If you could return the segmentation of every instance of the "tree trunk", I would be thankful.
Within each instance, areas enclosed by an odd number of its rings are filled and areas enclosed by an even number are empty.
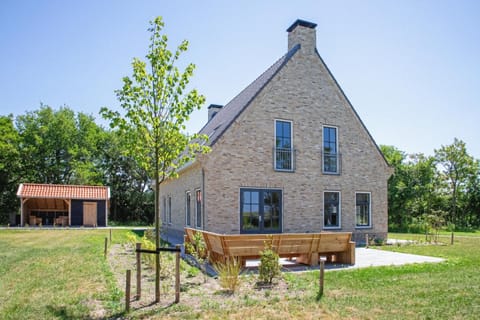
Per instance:
[[[155,189],[155,232],[156,248],[158,249],[160,246],[160,214],[159,210],[160,198],[159,200],[160,194],[160,187],[159,180],[158,169],[156,170]],[[155,302],[160,302],[160,256],[158,252],[155,256]]]

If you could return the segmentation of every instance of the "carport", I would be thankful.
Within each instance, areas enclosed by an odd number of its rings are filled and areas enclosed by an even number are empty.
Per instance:
[[[21,202],[21,213],[20,222],[21,226],[47,225],[64,226],[107,226],[108,213],[109,209],[110,187],[102,186],[62,185],[25,183],[20,185],[17,194]]]

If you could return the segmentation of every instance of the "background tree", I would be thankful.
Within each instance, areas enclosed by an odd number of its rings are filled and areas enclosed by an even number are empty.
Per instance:
[[[104,132],[95,122],[93,117],[80,113],[76,115],[73,110],[65,106],[55,110],[48,106],[42,104],[38,110],[17,117],[16,124],[20,138],[19,151],[22,155],[22,182],[28,182],[58,184],[84,184],[97,185],[102,183],[102,173],[98,164],[100,160],[98,157],[105,141]]]
[[[464,215],[466,220],[465,222],[467,227],[480,227],[480,161],[476,159],[473,171],[475,172],[470,178],[467,184],[465,192],[459,195],[462,199]]]
[[[407,188],[407,174],[404,162],[406,158],[406,154],[393,146],[381,145],[380,148],[390,166],[394,167],[394,172],[388,180],[388,205],[389,227],[390,230],[398,230],[402,229],[402,226],[406,225],[405,219],[406,217],[403,204],[411,197],[411,194]]]
[[[104,108],[100,112],[104,118],[109,119],[112,128],[118,128],[120,134],[127,138],[128,149],[126,155],[133,158],[139,167],[145,170],[154,183],[156,248],[160,246],[160,224],[159,203],[160,185],[165,179],[177,177],[177,169],[191,160],[195,153],[208,151],[201,141],[207,138],[196,135],[189,136],[185,134],[185,124],[193,110],[199,109],[205,101],[204,97],[195,90],[185,91],[195,68],[194,64],[188,64],[182,73],[175,65],[181,54],[188,49],[188,41],[183,41],[173,53],[167,47],[168,37],[161,33],[164,24],[161,17],[157,17],[151,24],[148,30],[151,34],[149,48],[146,58],[146,63],[135,57],[132,62],[133,72],[132,77],[123,77],[123,89],[115,91],[124,114]],[[159,301],[160,290],[159,285],[159,258],[157,254],[156,265],[156,301]]]
[[[394,167],[394,173],[390,178],[388,184],[389,228],[394,231],[399,231],[408,230],[409,226],[416,225],[420,221],[422,216],[438,209],[439,201],[436,189],[438,184],[434,158],[419,154],[408,155],[392,146],[380,146],[382,151],[390,165]]]
[[[449,218],[453,224],[457,224],[457,218],[459,218],[458,222],[463,225],[465,225],[464,215],[457,217],[457,202],[460,193],[465,193],[468,183],[478,175],[478,165],[474,159],[467,152],[465,143],[455,137],[453,144],[441,147],[441,148],[435,151],[435,157],[438,164],[442,169],[441,174],[442,179],[446,182],[446,188],[449,192],[451,201]]]
[[[18,186],[18,181],[20,177],[19,172],[20,168],[19,164],[20,154],[18,149],[19,137],[13,123],[13,116],[0,116],[0,224],[4,224],[9,223],[9,213],[15,212],[18,206],[18,200],[16,197],[16,190]]]

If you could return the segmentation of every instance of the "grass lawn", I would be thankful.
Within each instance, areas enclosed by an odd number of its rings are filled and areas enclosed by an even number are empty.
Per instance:
[[[114,272],[103,258],[103,242],[108,230],[48,230],[20,231],[6,230],[0,232],[0,319],[32,319],[108,318],[118,316],[129,318],[178,319],[285,319],[289,318],[308,319],[418,319],[477,319],[480,312],[480,240],[478,233],[468,234],[456,238],[454,245],[428,245],[386,246],[381,249],[447,258],[446,262],[435,264],[420,264],[397,267],[382,267],[326,272],[324,296],[317,296],[319,271],[297,273],[286,273],[276,286],[270,289],[254,289],[256,276],[249,274],[242,276],[240,291],[231,296],[223,294],[218,288],[217,280],[209,278],[207,283],[183,285],[180,304],[133,311],[127,315],[123,314],[123,294],[113,276]],[[423,240],[423,235],[390,234],[390,238]],[[114,242],[125,242],[127,230],[114,230]],[[440,239],[448,244],[450,239],[448,235]]]
[[[72,319],[95,317],[100,318],[106,315],[113,315],[121,309],[120,299],[123,294],[117,288],[115,281],[103,256],[104,238],[109,235],[107,230],[0,230],[0,319]]]

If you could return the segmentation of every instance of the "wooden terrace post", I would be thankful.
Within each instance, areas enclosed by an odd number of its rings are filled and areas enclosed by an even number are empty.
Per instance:
[[[368,233],[366,234],[365,235],[366,246],[364,247],[368,248],[369,246],[369,240]]]
[[[136,286],[137,290],[136,299],[139,300],[140,300],[141,296],[141,252],[138,250],[141,250],[142,244],[140,243],[136,243],[136,255],[137,273]]]
[[[175,276],[175,303],[179,303],[180,299],[180,247],[182,247],[178,244],[177,243],[176,248],[178,251],[174,254],[176,254]]]
[[[320,297],[323,296],[324,288],[324,270],[326,257],[320,257],[320,270],[319,287],[319,295]]]
[[[104,252],[104,258],[108,257],[107,256],[107,253],[108,239],[109,238],[105,237]]]
[[[126,312],[129,312],[130,308],[130,297],[131,279],[131,270],[127,270],[126,275],[126,287],[125,296]]]

